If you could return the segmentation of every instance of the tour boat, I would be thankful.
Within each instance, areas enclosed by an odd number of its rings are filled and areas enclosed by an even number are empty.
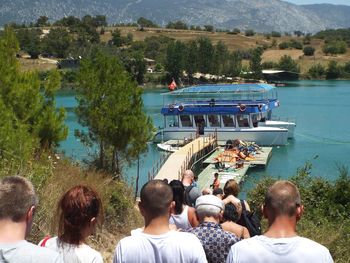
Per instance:
[[[287,145],[288,138],[292,138],[294,133],[295,123],[286,121],[276,121],[272,120],[272,110],[280,106],[277,96],[273,86],[263,83],[250,83],[248,84],[206,85],[188,87],[163,94],[164,101],[161,113],[164,117],[164,127],[159,130],[155,137],[155,141],[159,142],[171,140],[184,140],[200,135],[206,136],[215,133],[219,141],[224,141],[237,139],[241,140],[254,142],[260,145],[272,146],[277,145]]]

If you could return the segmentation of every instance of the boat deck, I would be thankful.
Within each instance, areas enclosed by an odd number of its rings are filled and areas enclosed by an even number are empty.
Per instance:
[[[266,166],[271,156],[272,152],[272,147],[261,147],[260,151],[255,155],[255,160],[247,161],[243,162],[243,167],[239,168],[234,168],[234,163],[226,163],[232,167],[230,167],[220,171],[215,167],[215,158],[225,150],[221,147],[206,159],[202,162],[208,166],[198,175],[198,184],[200,189],[209,188],[213,182],[214,178],[214,173],[219,173],[220,187],[223,188],[227,180],[231,179],[235,179],[239,183],[243,181],[250,167],[259,166]]]

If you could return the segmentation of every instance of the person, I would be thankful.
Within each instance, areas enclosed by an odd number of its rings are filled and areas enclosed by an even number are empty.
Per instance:
[[[200,195],[201,197],[201,193],[198,187],[193,186],[192,184],[194,180],[194,173],[190,170],[186,170],[183,175],[182,182],[185,188],[185,203],[190,206],[194,208],[196,200]]]
[[[246,239],[232,246],[227,259],[227,263],[235,262],[239,263],[248,262],[284,262],[288,263],[297,262],[303,262],[314,263],[318,262],[329,263],[333,261],[328,249],[312,240],[298,236],[296,229],[297,223],[302,216],[304,208],[301,202],[300,194],[297,187],[290,181],[281,180],[274,183],[268,190],[265,196],[263,208],[263,215],[267,218],[269,227],[265,234]]]
[[[25,240],[29,234],[31,230],[33,219],[38,203],[38,199],[35,193],[34,187],[30,181],[23,177],[17,176],[8,176],[0,179],[0,262],[42,263],[49,262],[60,263],[64,262],[58,253],[45,248],[40,247]]]
[[[235,206],[231,203],[229,203],[225,205],[225,209],[223,215],[223,219],[221,225],[224,230],[230,232],[234,234],[238,237],[242,239],[249,238],[250,236],[249,232],[247,228],[236,223],[238,220],[238,213]]]
[[[174,224],[178,230],[179,229],[186,230],[186,229],[197,226],[199,223],[196,215],[196,211],[195,208],[189,206],[184,204],[184,187],[181,181],[177,180],[172,180],[169,185],[171,186],[173,193],[173,201],[175,202],[175,206],[171,208],[171,215],[169,221],[170,224]]]
[[[238,196],[240,189],[238,184],[235,179],[230,179],[226,181],[223,191],[224,191],[224,198],[223,200],[225,204],[230,203],[234,204],[236,207],[239,217],[240,219],[242,212],[242,205],[241,200],[236,197]],[[247,202],[244,199],[245,208],[248,210],[246,211],[250,211],[250,208]]]
[[[216,196],[222,200],[223,198],[223,192],[222,188],[216,188],[215,190],[214,188],[212,193],[215,197]]]
[[[60,253],[63,257],[65,263],[71,263],[75,262],[84,263],[102,263],[103,261],[101,254],[89,246],[85,243],[87,238],[94,233],[96,229],[96,225],[102,221],[102,202],[97,192],[88,186],[82,185],[78,185],[69,189],[59,200],[57,209],[59,221],[58,228],[58,236],[52,238],[48,237],[42,240],[39,244]]]
[[[214,189],[219,188],[220,186],[220,180],[218,179],[219,175],[217,172],[215,173],[214,174],[214,179],[213,183],[209,186],[212,187]]]
[[[224,204],[222,200],[215,196],[211,195],[205,195],[198,198],[196,202],[196,211],[200,221],[199,227],[189,229],[187,231],[196,235],[200,240],[204,248],[207,258],[208,262],[216,263],[216,262],[220,263],[225,261],[231,246],[240,240],[237,236],[231,233],[227,232],[223,230],[219,223],[221,219],[224,208]]]
[[[199,240],[195,235],[188,233],[171,230],[169,228],[169,223],[170,211],[174,205],[172,188],[161,180],[151,180],[142,187],[140,194],[141,200],[139,204],[139,208],[145,224],[143,231],[132,236],[126,237],[120,240],[115,250],[113,261],[114,263],[129,262],[137,263],[150,262],[155,262],[159,263],[166,262],[207,262],[203,248]]]

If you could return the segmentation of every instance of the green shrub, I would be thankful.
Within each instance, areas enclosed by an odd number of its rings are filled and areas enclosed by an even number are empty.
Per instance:
[[[279,49],[285,50],[283,49],[288,49],[290,45],[289,46],[289,42],[282,42],[278,45],[279,47]]]
[[[326,71],[324,67],[320,64],[316,64],[311,66],[308,72],[309,76],[313,79],[318,79],[323,78]]]
[[[255,34],[254,30],[250,29],[246,29],[248,30],[245,30],[245,36],[254,36]]]
[[[313,56],[315,51],[315,50],[316,49],[311,46],[305,46],[303,50],[304,55],[307,56]]]

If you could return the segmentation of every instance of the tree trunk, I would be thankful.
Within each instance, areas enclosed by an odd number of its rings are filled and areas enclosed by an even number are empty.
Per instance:
[[[140,155],[138,155],[137,164],[137,173],[135,185],[135,202],[137,197],[138,192],[139,182],[139,176],[140,160]]]
[[[119,163],[118,152],[116,147],[113,148],[112,166],[112,171],[114,179],[119,179],[120,177],[120,167]]]
[[[105,156],[104,149],[104,145],[102,140],[101,139],[100,146],[100,152],[99,156],[100,168],[105,168],[105,161],[104,158],[105,160],[104,156],[105,158],[104,154]]]

